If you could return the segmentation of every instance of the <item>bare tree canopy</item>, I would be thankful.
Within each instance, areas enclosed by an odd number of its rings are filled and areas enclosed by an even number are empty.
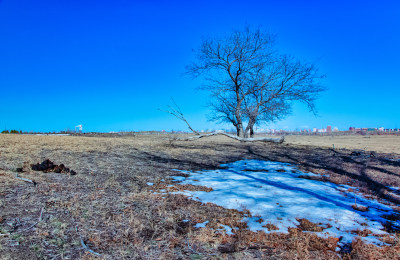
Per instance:
[[[195,78],[202,76],[206,82],[202,88],[210,92],[212,99],[210,106],[213,112],[210,120],[230,123],[236,128],[238,137],[248,137],[253,135],[253,128],[256,123],[269,122],[283,118],[290,112],[293,101],[305,102],[311,111],[315,112],[314,101],[324,89],[319,83],[319,79],[322,78],[314,64],[303,63],[290,56],[278,54],[273,47],[274,36],[258,29],[254,30],[247,28],[242,31],[233,31],[230,35],[220,38],[209,38],[204,40],[196,53],[196,61],[187,66],[187,73]]]

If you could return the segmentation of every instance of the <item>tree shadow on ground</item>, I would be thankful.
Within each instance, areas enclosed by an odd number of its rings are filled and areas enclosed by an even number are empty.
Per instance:
[[[372,179],[367,172],[368,169],[377,170],[390,175],[399,176],[399,175],[387,170],[376,167],[372,167],[367,164],[363,164],[347,157],[350,163],[356,164],[359,168],[359,174],[352,173],[343,169],[345,169],[343,162],[338,155],[336,160],[329,164],[329,158],[325,158],[325,156],[313,156],[313,154],[306,155],[299,158],[293,155],[288,151],[283,152],[275,151],[272,156],[265,155],[250,147],[249,146],[248,152],[263,160],[283,161],[282,160],[303,166],[312,169],[324,170],[333,172],[340,175],[345,176],[358,181],[367,186],[371,190],[380,198],[396,204],[400,204],[400,200],[386,193],[386,192],[390,191],[388,187]]]

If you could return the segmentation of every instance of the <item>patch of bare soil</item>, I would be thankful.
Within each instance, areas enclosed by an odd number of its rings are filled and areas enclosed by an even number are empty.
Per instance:
[[[320,223],[314,223],[306,219],[297,219],[297,220],[299,223],[298,228],[303,231],[321,232],[325,229],[331,227],[329,226],[322,226],[322,224]]]
[[[219,168],[221,164],[244,159],[258,159],[293,163],[301,170],[320,174],[327,181],[355,186],[365,195],[379,200],[399,210],[400,195],[387,186],[400,188],[400,158],[398,154],[374,153],[352,154],[353,150],[334,150],[327,148],[286,144],[246,144],[220,137],[189,142],[173,140],[164,135],[105,137],[0,135],[0,254],[2,259],[196,259],[204,258],[251,259],[336,259],[340,257],[359,259],[398,259],[400,250],[399,238],[381,237],[391,245],[378,248],[358,240],[349,245],[348,252],[336,253],[338,238],[325,239],[304,231],[320,228],[303,220],[299,228],[291,229],[289,234],[250,232],[240,220],[250,212],[240,212],[219,207],[211,203],[203,204],[180,195],[170,194],[176,190],[198,189],[206,192],[208,188],[188,185],[177,185],[168,177],[177,173],[174,169],[194,171]],[[36,186],[16,178],[16,168],[42,162],[49,157],[54,165],[66,164],[80,174],[72,176],[68,174],[51,174],[30,169],[21,171],[18,175],[36,181]],[[232,228],[233,236],[220,230],[221,224]],[[209,221],[205,228],[196,228],[195,224]],[[388,215],[388,226],[399,218]],[[167,195],[153,193],[165,188]],[[366,231],[360,230],[360,236],[366,235]],[[155,183],[151,187],[148,182]]]

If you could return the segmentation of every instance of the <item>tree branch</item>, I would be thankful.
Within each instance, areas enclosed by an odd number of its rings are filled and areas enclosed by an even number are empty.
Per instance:
[[[19,177],[17,172],[16,174],[16,178],[20,180],[22,180],[26,182],[33,183],[31,184],[36,185],[36,182],[26,178]]]
[[[266,142],[279,143],[283,143],[284,141],[284,136],[283,136],[279,138],[261,137],[257,138],[244,138],[222,132],[214,132],[212,133],[201,135],[185,138],[178,139],[180,140],[187,141],[196,140],[201,138],[219,135],[223,135],[230,138],[243,142]]]
[[[90,253],[96,256],[100,257],[101,255],[101,254],[94,251],[87,246],[84,242],[82,237],[78,231],[78,229],[76,225],[75,227],[76,231],[78,234],[80,238],[80,242],[83,248]]]
[[[174,99],[171,98],[173,105],[168,105],[168,110],[165,110],[159,109],[160,111],[168,113],[174,116],[183,121],[187,124],[188,128],[197,135],[200,135],[200,133],[192,128],[191,126],[184,116],[179,107],[174,100]]]

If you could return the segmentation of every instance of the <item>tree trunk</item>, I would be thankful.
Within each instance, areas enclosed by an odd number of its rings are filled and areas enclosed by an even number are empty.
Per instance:
[[[243,130],[243,126],[244,125],[240,124],[239,125],[237,128],[237,136],[243,138],[244,136]]]
[[[238,104],[237,109],[236,107],[235,115],[237,123],[237,127],[236,125],[237,131],[237,136],[242,138],[244,137],[243,124],[240,112],[240,104]]]
[[[245,133],[245,138],[253,137],[254,135],[254,133],[253,128],[255,124],[255,120],[251,119],[250,119],[246,128]]]
[[[249,136],[249,126],[247,126],[245,130],[244,136],[245,138],[249,138],[250,134]]]
[[[235,82],[236,88],[236,99],[237,103],[235,111],[235,115],[237,123],[237,136],[241,138],[243,138],[244,137],[243,126],[241,111],[241,104],[243,100],[241,98],[239,94],[240,87],[239,86],[237,83],[238,82]]]
[[[259,105],[257,105],[254,109],[250,115],[249,113],[249,121],[245,131],[245,137],[248,138],[253,138],[254,136],[254,126],[256,122],[258,115],[259,109]]]

